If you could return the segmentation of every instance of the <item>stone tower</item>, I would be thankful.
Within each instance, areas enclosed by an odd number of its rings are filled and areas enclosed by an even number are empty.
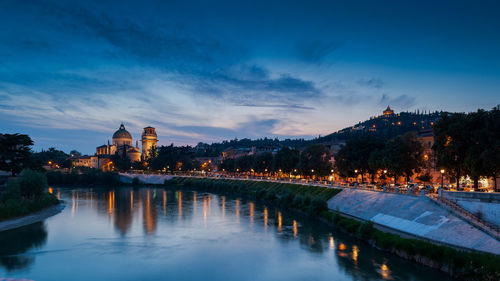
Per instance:
[[[157,135],[155,131],[155,128],[151,127],[144,127],[141,140],[142,144],[142,160],[148,159],[151,148],[152,146],[156,147],[158,139],[157,140]]]

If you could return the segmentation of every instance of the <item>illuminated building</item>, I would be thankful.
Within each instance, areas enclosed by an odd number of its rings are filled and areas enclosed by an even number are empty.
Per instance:
[[[157,135],[155,131],[155,128],[151,127],[147,127],[143,129],[143,132],[141,137],[142,149],[142,158],[143,160],[147,159],[150,155],[151,149],[152,147],[156,147],[158,139],[157,140]]]
[[[96,153],[92,156],[81,156],[72,158],[74,166],[82,167],[86,167],[105,170],[110,170],[114,167],[110,157],[116,154],[122,157],[126,157],[132,162],[138,162],[145,159],[151,148],[157,144],[157,136],[154,127],[145,127],[141,137],[142,149],[142,156],[137,140],[134,147],[133,144],[133,140],[131,135],[125,128],[124,124],[121,124],[119,128],[112,136],[112,144],[108,140],[107,144],[96,147]]]
[[[394,111],[388,106],[387,106],[386,110],[383,111],[383,117],[389,118],[390,117],[394,116]]]

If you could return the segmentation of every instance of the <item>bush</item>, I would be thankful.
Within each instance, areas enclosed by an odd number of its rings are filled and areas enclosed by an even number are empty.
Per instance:
[[[373,223],[374,222],[369,221],[364,223],[359,226],[357,231],[360,238],[366,241],[367,240],[369,240],[374,230]]]
[[[136,186],[140,185],[140,181],[138,177],[134,177],[131,184],[134,186]]]
[[[43,173],[34,171],[28,169],[24,169],[19,180],[19,185],[22,196],[26,198],[32,198],[39,199],[44,190],[48,187],[47,182],[47,178]]]
[[[309,209],[309,213],[312,215],[318,215],[323,211],[328,210],[327,204],[326,201],[323,200],[319,198],[314,198],[311,202]]]

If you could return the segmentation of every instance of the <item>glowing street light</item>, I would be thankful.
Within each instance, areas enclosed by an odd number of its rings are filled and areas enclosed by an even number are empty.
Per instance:
[[[443,169],[440,170],[442,176],[441,187],[442,189],[444,185],[444,176],[445,170]]]

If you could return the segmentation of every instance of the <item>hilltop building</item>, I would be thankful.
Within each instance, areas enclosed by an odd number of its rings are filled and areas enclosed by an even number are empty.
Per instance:
[[[389,118],[394,116],[395,115],[393,110],[388,106],[387,107],[383,112],[383,115],[382,116],[386,118]]]

